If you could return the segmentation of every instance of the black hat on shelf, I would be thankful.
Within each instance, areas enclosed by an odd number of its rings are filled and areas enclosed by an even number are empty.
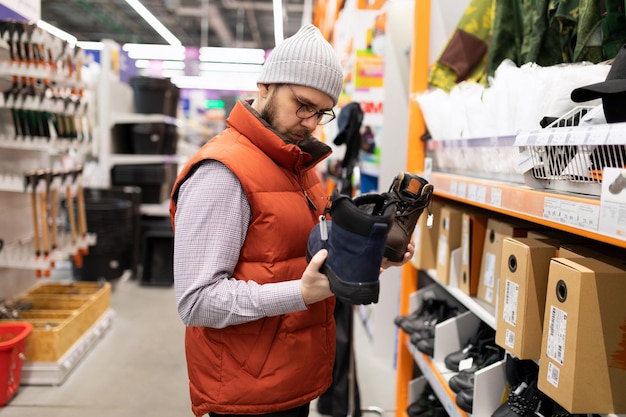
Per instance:
[[[575,102],[584,102],[600,98],[602,99],[603,108],[607,123],[626,122],[626,45],[623,45],[617,54],[606,77],[605,81],[588,85],[574,89],[571,93],[571,99]]]

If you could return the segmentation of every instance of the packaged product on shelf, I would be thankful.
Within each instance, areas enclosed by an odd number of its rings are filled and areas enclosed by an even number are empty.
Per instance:
[[[626,386],[626,291],[626,271],[596,259],[588,258],[554,258],[550,265],[539,367],[538,388],[571,413],[626,413],[626,396],[623,391]]]
[[[439,223],[439,235],[437,247],[437,266],[436,264],[437,279],[443,284],[447,285],[450,281],[451,261],[451,257],[452,251],[461,247],[461,236],[462,208],[450,205],[444,205],[442,208]]]
[[[433,215],[434,222],[431,227],[428,227],[428,216],[420,216],[414,231],[413,239],[415,243],[415,251],[412,262],[415,267],[423,270],[432,269],[436,269],[437,257],[437,250],[439,231],[439,221],[441,213],[442,203],[432,200],[430,209]]]
[[[545,241],[529,238],[505,238],[502,245],[501,281],[499,288],[499,297],[498,310],[496,316],[496,343],[520,359],[538,359],[540,355],[548,275],[551,259],[556,256],[558,246]]]
[[[485,214],[464,212],[462,218],[462,244],[461,242],[462,252],[461,271],[458,285],[462,291],[471,296],[476,296],[478,289],[478,284],[480,273],[480,267],[482,258],[483,248],[488,218]]]

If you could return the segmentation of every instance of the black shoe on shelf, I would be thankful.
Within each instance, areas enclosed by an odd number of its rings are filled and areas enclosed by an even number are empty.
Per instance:
[[[499,406],[494,412],[491,417],[527,417],[534,416],[541,406],[543,394],[539,391],[536,385],[536,381],[533,381],[528,384],[524,381],[518,386],[511,389],[506,402]]]
[[[464,411],[471,414],[473,411],[473,402],[474,388],[469,388],[471,389],[464,390],[456,394],[456,404]]]
[[[424,415],[428,412],[434,407],[442,405],[439,400],[429,384],[426,384],[423,390],[415,401],[412,402],[407,408],[407,413],[409,417],[419,417]]]
[[[478,353],[480,343],[490,342],[495,346],[495,330],[485,323],[481,321],[478,328],[468,341],[466,345],[461,349],[455,352],[450,353],[445,357],[444,362],[446,368],[455,372],[459,372],[459,364],[462,360],[475,357]]]

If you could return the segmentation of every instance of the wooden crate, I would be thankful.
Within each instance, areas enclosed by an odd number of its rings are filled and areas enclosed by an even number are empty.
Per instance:
[[[36,286],[25,294],[17,299],[21,304],[30,308],[21,312],[23,319],[33,324],[34,328],[27,341],[24,353],[26,362],[57,362],[69,349],[110,307],[110,296],[111,288],[110,283],[93,283],[79,282],[70,284],[46,283]]]

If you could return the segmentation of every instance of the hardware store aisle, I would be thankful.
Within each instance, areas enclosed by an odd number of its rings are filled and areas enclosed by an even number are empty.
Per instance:
[[[135,417],[139,416],[162,417],[191,417],[187,378],[184,356],[184,327],[177,316],[173,287],[159,287],[141,286],[134,280],[114,282],[111,297],[111,307],[115,314],[111,326],[100,340],[60,386],[21,386],[15,397],[4,408],[0,408],[0,417]],[[374,406],[384,408],[386,417],[394,415],[395,401],[395,372],[392,368],[391,359],[374,356],[363,325],[355,320],[354,344],[356,348],[357,370],[363,407]],[[311,417],[318,416],[313,405]],[[377,416],[373,412],[364,416]],[[306,384],[306,376],[301,382]]]

